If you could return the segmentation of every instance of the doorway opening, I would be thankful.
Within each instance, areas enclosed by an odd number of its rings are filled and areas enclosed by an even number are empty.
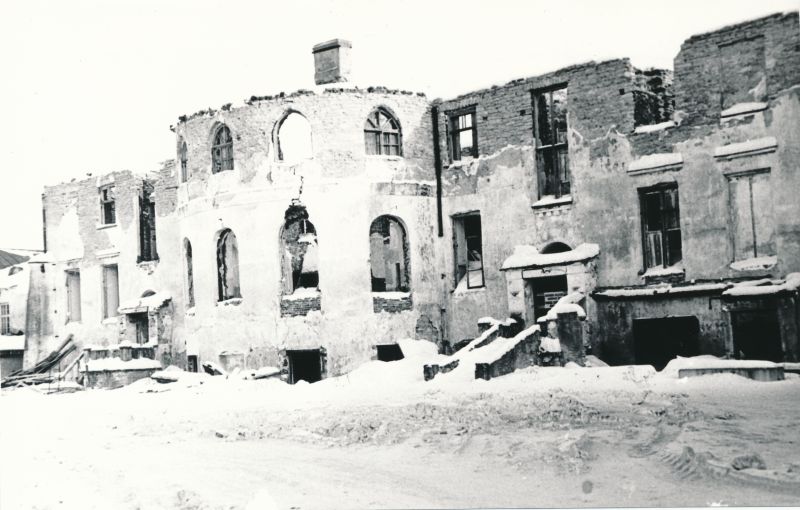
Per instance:
[[[388,362],[400,360],[404,359],[404,355],[399,345],[397,343],[393,344],[377,345],[377,359],[380,361]]]
[[[765,360],[782,363],[784,356],[781,340],[777,310],[773,309],[769,310],[752,310],[731,312],[735,359],[742,359]]]
[[[301,380],[311,383],[321,380],[322,376],[322,366],[321,353],[319,349],[311,349],[309,350],[287,350],[286,354],[289,364],[289,383],[294,384]]]
[[[136,340],[136,344],[145,344],[149,342],[149,322],[148,315],[145,311],[141,313],[136,313],[128,314],[128,320],[135,326]]]
[[[679,316],[673,317],[638,319],[633,319],[634,352],[635,363],[652,365],[656,370],[660,371],[673,359],[678,356],[687,357],[699,355],[699,322],[696,316]]]
[[[566,274],[554,276],[539,277],[528,280],[532,289],[534,318],[538,319],[546,315],[553,306],[557,303],[559,299],[566,295],[568,291]]]

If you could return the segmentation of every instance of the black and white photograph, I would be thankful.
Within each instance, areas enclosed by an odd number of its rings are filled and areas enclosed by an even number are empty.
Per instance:
[[[788,507],[800,504],[800,0],[441,0],[227,0],[29,0],[0,5],[3,120],[0,131],[0,510],[275,510]]]

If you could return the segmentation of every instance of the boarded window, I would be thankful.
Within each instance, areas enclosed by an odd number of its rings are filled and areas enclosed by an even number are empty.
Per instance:
[[[484,286],[481,221],[479,212],[453,217],[454,254],[455,266],[455,280],[456,286],[464,285],[468,288],[478,288]]]
[[[119,293],[118,266],[116,264],[103,266],[103,317],[108,318],[113,317],[118,315],[119,301]]]
[[[719,47],[720,65],[721,109],[725,109],[739,103],[762,101],[766,98],[766,62],[763,36],[735,41]]]
[[[643,248],[645,269],[672,266],[682,260],[682,248],[679,212],[678,191],[676,185],[670,185],[640,190],[640,196],[642,219]]]
[[[365,142],[365,152],[369,155],[393,155],[397,156],[402,155],[401,130],[399,123],[388,111],[382,108],[378,108],[369,115],[365,124],[364,130]]]
[[[235,234],[230,229],[226,229],[220,234],[217,245],[218,295],[218,300],[223,301],[229,299],[241,297],[239,278],[238,247]]]
[[[476,121],[476,113],[474,108],[450,114],[449,121],[451,156],[451,160],[460,160],[465,157],[478,157]]]
[[[373,221],[370,227],[370,257],[372,292],[399,291],[405,292],[409,291],[408,251],[408,244],[405,230],[400,222],[395,218],[388,216],[381,216]]]
[[[158,260],[158,256],[156,248],[156,224],[155,203],[153,199],[153,185],[145,180],[139,198],[139,237],[140,253],[137,262]]]
[[[283,271],[283,288],[284,294],[291,294],[299,288],[307,288],[316,289],[319,283],[318,264],[318,244],[316,231],[314,225],[309,221],[306,209],[299,205],[293,205],[286,211],[284,227],[281,233],[282,267]]]
[[[277,144],[278,146],[278,158],[280,161],[292,163],[313,157],[311,131],[311,127],[308,121],[303,115],[296,112],[291,112],[282,120],[278,128]]]
[[[9,335],[11,330],[10,317],[10,308],[8,303],[0,303],[0,334],[5,335]]]
[[[181,140],[179,147],[180,172],[181,183],[187,182],[188,178],[188,150],[186,142]]]
[[[67,312],[68,310],[67,319],[68,322],[78,322],[82,320],[81,309],[81,292],[80,273],[78,269],[66,271],[67,305],[68,303]]]
[[[100,206],[101,224],[106,225],[111,225],[116,223],[115,204],[115,189],[114,185],[107,185],[99,189],[100,197]]]
[[[193,279],[193,266],[192,245],[188,239],[184,239],[184,253],[186,268],[186,287],[187,307],[191,308],[195,306]]]
[[[218,127],[215,133],[212,146],[212,173],[229,170],[233,170],[233,141],[230,130],[227,126],[223,124]]]
[[[534,92],[534,102],[536,150],[536,162],[538,181],[539,198],[550,195],[557,197],[570,194],[570,179],[568,157],[567,117],[567,88],[563,87],[558,89]]]
[[[755,257],[775,255],[774,222],[774,217],[768,170],[761,171],[729,176],[730,212],[734,260],[743,260]]]

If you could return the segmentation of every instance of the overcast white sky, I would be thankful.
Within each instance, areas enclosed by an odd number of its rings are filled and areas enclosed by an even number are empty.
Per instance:
[[[354,77],[357,83],[426,92],[430,98],[447,97],[520,77],[538,74],[583,61],[629,56],[637,67],[669,67],[686,37],[754,17],[800,8],[800,0],[611,0],[491,1],[377,0],[281,2],[229,0],[44,1],[5,1],[0,9],[0,46],[4,60],[0,92],[7,118],[0,125],[0,149],[4,161],[0,189],[0,248],[41,248],[41,193],[44,185],[121,169],[144,171],[157,169],[160,161],[174,157],[175,143],[170,127],[179,115],[232,102],[236,104],[246,98],[313,86],[312,45],[336,37],[352,40]]]

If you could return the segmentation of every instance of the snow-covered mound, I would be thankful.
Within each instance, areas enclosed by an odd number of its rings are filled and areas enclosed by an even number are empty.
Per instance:
[[[669,362],[660,374],[664,377],[678,378],[678,370],[691,368],[698,369],[702,368],[717,369],[756,368],[774,368],[781,365],[768,361],[756,360],[742,360],[724,359],[711,355],[702,355],[691,357],[683,357],[679,356]]]

